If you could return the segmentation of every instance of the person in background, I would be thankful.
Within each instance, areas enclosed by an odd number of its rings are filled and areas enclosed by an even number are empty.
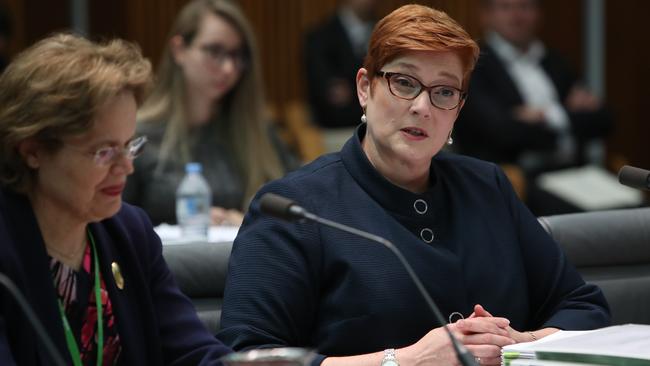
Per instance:
[[[375,9],[377,4],[377,0],[341,0],[337,12],[324,23],[307,34],[304,50],[307,87],[309,102],[313,120],[320,126],[325,128],[352,127],[357,125],[360,110],[355,98],[355,89],[354,78],[358,69],[362,65],[367,49],[369,38],[376,21]]]
[[[68,365],[211,365],[230,350],[214,338],[200,321],[191,302],[177,287],[162,255],[161,244],[145,212],[122,202],[121,195],[127,176],[133,172],[133,160],[140,154],[147,140],[136,133],[136,110],[151,82],[151,66],[135,45],[119,40],[98,44],[72,34],[57,34],[40,41],[16,57],[0,79],[0,271],[13,280],[44,325],[50,338]],[[0,365],[49,365],[53,362],[28,322],[20,305],[3,291],[0,301]]]
[[[538,38],[537,33],[542,18],[539,0],[482,0],[481,17],[485,30],[484,42],[481,46],[482,51],[469,88],[468,100],[460,116],[456,132],[458,152],[499,163],[513,163],[521,167],[531,182],[540,173],[563,168],[579,166],[599,159],[597,142],[608,134],[613,124],[611,116],[600,100],[582,85],[563,57],[545,46]],[[537,210],[536,214],[549,214],[554,212],[541,212]]]
[[[320,354],[313,364],[332,365],[457,365],[448,337],[394,254],[378,243],[313,223],[279,221],[260,212],[260,197],[269,191],[290,198],[314,214],[381,236],[393,243],[409,261],[446,318],[461,314],[468,317],[449,326],[482,365],[500,365],[502,346],[541,338],[560,329],[591,329],[609,325],[610,313],[600,288],[585,283],[538,221],[518,199],[503,172],[495,164],[442,151],[442,147],[453,142],[452,133],[480,49],[465,31],[445,13],[422,5],[406,5],[381,19],[373,32],[364,66],[357,72],[356,83],[362,123],[339,153],[326,155],[283,178],[265,185],[255,197],[233,246],[226,283],[219,338],[237,350],[259,347],[294,346],[312,348]]]
[[[136,161],[136,172],[129,178],[124,195],[125,201],[144,208],[156,225],[163,222],[175,223],[175,192],[185,173],[185,163],[193,161],[202,163],[204,176],[212,189],[213,203],[212,216],[214,224],[240,225],[243,215],[243,211],[252,196],[263,183],[282,176],[287,170],[296,166],[296,161],[286,149],[265,117],[265,101],[257,50],[252,30],[240,9],[232,2],[225,0],[192,0],[181,10],[174,24],[160,64],[154,89],[140,110],[138,132],[149,137],[149,143],[141,158]]]

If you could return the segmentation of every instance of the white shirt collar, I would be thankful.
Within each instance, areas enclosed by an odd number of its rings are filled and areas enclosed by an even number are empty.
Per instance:
[[[365,52],[369,38],[373,28],[374,23],[370,21],[365,21],[360,18],[350,9],[346,7],[341,7],[338,12],[338,16],[356,51],[361,51]]]
[[[539,64],[546,53],[546,50],[542,42],[538,40],[533,41],[526,52],[523,52],[517,48],[497,33],[492,31],[486,34],[486,43],[492,47],[500,58],[509,64],[517,61],[521,61]]]

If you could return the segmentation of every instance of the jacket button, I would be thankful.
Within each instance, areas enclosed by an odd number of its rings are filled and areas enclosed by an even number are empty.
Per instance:
[[[421,239],[425,242],[427,243],[431,243],[434,239],[435,238],[434,233],[431,229],[427,228],[425,228],[421,230],[420,235]]]
[[[422,199],[418,199],[414,202],[413,206],[415,210],[418,214],[424,214],[427,212],[428,208],[428,204]]]

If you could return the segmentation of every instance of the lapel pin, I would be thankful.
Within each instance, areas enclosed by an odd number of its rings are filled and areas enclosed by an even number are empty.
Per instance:
[[[122,275],[121,270],[117,262],[112,262],[111,266],[114,279],[117,286],[120,290],[123,290],[125,285],[123,276]]]

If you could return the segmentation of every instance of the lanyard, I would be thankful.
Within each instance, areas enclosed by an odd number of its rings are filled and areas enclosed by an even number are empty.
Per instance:
[[[103,312],[101,298],[101,292],[100,273],[98,257],[94,239],[89,229],[88,228],[87,233],[90,240],[94,263],[94,270],[95,284],[94,286],[96,302],[97,320],[97,333],[98,337],[97,342],[97,365],[101,366],[103,361],[103,344],[104,340],[103,333]],[[76,342],[75,338],[65,314],[64,307],[59,299],[59,307],[65,331],[66,341],[74,366],[82,366],[81,358],[78,346]]]

